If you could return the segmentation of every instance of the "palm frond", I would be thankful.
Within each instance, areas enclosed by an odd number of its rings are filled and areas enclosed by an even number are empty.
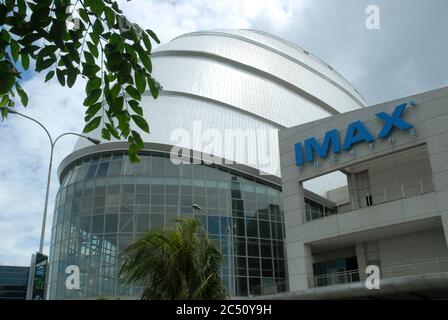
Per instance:
[[[177,224],[175,229],[162,231],[164,230],[151,229],[144,234],[123,252],[123,263],[120,269],[120,275],[124,276],[127,283],[131,285],[139,283],[144,287],[141,299],[225,299],[229,296],[228,291],[219,275],[219,271],[223,261],[223,257],[214,241],[208,237],[206,232],[197,219],[190,218],[176,219]]]

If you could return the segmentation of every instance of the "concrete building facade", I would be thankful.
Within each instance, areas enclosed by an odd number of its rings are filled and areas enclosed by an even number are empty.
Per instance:
[[[275,297],[286,298],[350,298],[387,297],[447,298],[448,291],[448,87],[341,114],[279,131],[282,184],[282,195],[285,224],[285,241],[289,282],[289,292]],[[326,192],[326,206],[318,202],[312,203],[304,197],[304,182],[336,171],[344,173],[347,178],[347,186]],[[366,288],[365,280],[370,274],[365,268],[372,265],[379,267],[380,290]]]

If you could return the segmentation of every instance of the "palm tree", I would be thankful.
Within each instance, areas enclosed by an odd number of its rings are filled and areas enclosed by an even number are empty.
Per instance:
[[[167,230],[151,229],[124,251],[123,262],[120,272],[129,284],[143,285],[142,299],[226,299],[229,295],[225,286],[219,275],[220,268],[223,258],[216,244],[208,238],[206,232],[198,220],[193,218],[176,219],[177,226],[173,229]]]

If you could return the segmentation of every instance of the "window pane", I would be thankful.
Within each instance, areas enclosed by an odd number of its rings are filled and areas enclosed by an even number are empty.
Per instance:
[[[123,175],[127,175],[131,176],[135,175],[135,165],[132,163],[130,161],[127,157],[124,161]]]
[[[151,164],[150,157],[146,156],[140,156],[140,162],[135,164],[136,175],[139,176],[150,176],[150,166]]]
[[[99,165],[97,173],[98,178],[99,177],[103,177],[107,175],[108,170],[109,166],[109,162],[101,162]]]
[[[257,220],[247,219],[246,220],[246,228],[247,236],[250,237],[258,237],[258,227]]]
[[[92,221],[92,232],[93,234],[98,233],[103,233],[104,219],[104,215],[96,215],[98,216],[93,216]]]
[[[270,238],[270,223],[266,221],[259,221],[260,234],[260,238]]]
[[[179,176],[179,167],[181,166],[173,164],[170,160],[170,159],[167,158],[166,163],[166,169],[165,167],[166,172],[166,176]]]
[[[262,257],[272,257],[271,246],[271,241],[267,240],[260,240],[260,244],[261,254]]]
[[[85,179],[89,179],[94,177],[95,175],[98,163],[94,163],[94,164],[89,165],[87,173]]]
[[[119,231],[122,232],[133,232],[133,228],[134,222],[133,214],[121,214],[120,217],[120,227]]]
[[[164,176],[165,174],[165,158],[159,157],[154,156],[152,159],[152,176]]]
[[[219,235],[219,229],[220,227],[218,217],[213,216],[209,216],[208,219],[208,232],[211,234]]]
[[[122,160],[114,160],[116,161],[111,161],[109,167],[108,174],[106,175],[111,176],[117,176],[121,175],[121,172]]]
[[[259,256],[259,247],[258,240],[256,239],[247,239],[247,245],[248,255],[251,256]]]
[[[246,239],[244,238],[236,238],[235,242],[235,246],[236,254],[241,256],[245,256],[246,254]]]
[[[111,215],[106,215],[105,229],[105,233],[108,233],[117,232],[118,222],[118,215],[116,214],[109,214]]]
[[[151,217],[151,228],[159,228],[164,226],[164,215],[160,214],[152,214]]]
[[[140,214],[142,215],[136,215],[136,232],[144,232],[148,230],[149,228],[149,215],[145,214]]]

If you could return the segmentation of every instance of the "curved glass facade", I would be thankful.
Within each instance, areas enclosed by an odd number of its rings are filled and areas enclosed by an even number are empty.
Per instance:
[[[50,299],[82,298],[102,296],[138,296],[139,288],[130,288],[122,284],[117,275],[121,251],[127,247],[149,228],[170,226],[179,215],[195,215],[206,228],[211,238],[216,240],[225,258],[221,276],[233,294],[239,296],[254,294],[259,286],[286,282],[283,241],[284,235],[279,187],[243,174],[234,172],[230,169],[199,164],[173,165],[168,156],[160,153],[149,153],[141,156],[141,163],[132,164],[125,153],[105,153],[101,155],[93,155],[69,166],[62,177],[61,186],[56,198],[51,243],[48,294]],[[65,283],[67,276],[64,269],[69,265],[77,265],[80,270],[81,290],[66,290]],[[198,204],[203,210],[193,210],[192,204]]]

